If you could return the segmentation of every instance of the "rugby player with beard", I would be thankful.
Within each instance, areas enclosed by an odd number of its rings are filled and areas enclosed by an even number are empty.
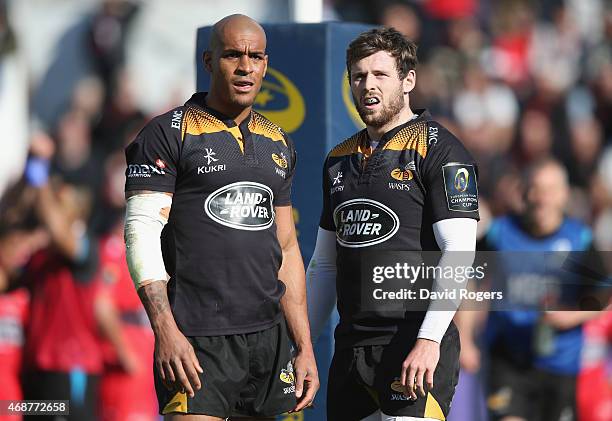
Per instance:
[[[347,52],[347,69],[354,102],[366,128],[340,143],[327,155],[323,170],[323,206],[315,251],[307,272],[308,303],[313,337],[317,337],[336,303],[341,320],[335,331],[335,351],[329,374],[327,412],[329,421],[374,420],[444,420],[448,414],[458,377],[459,334],[452,320],[458,303],[434,300],[419,303],[406,299],[399,302],[381,300],[373,305],[367,296],[371,291],[372,278],[362,268],[386,262],[396,254],[432,250],[443,251],[439,266],[451,264],[471,265],[474,255],[478,215],[477,174],[476,164],[461,142],[424,110],[412,110],[408,96],[416,84],[416,45],[392,28],[377,28],[360,34],[349,46]],[[436,291],[448,282],[437,278],[432,283]],[[460,259],[455,251],[468,251]]]

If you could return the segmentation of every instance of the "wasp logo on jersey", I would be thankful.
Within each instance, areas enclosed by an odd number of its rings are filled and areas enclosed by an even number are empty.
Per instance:
[[[400,393],[391,394],[390,396],[390,400],[393,401],[408,401],[409,399],[404,393],[406,389],[406,387],[401,383],[399,378],[395,378],[395,380],[391,383],[390,387],[394,392],[398,392]]]
[[[286,158],[282,152],[279,154],[273,153],[272,156],[273,161],[280,167],[286,169],[288,165],[287,159]]]
[[[288,162],[284,154],[282,152],[279,154],[273,153],[272,155],[272,159],[278,167],[285,169],[288,167]],[[286,177],[286,173],[285,171],[275,167],[276,174],[280,175],[284,180]]]
[[[259,183],[246,181],[234,183],[220,188],[209,195],[205,202],[205,212],[211,219],[220,224],[235,229],[255,231],[269,228],[274,223],[273,192],[268,186]]]
[[[405,387],[401,383],[399,378],[395,378],[395,379],[391,384],[390,386],[391,390],[402,393],[405,391]]]
[[[396,168],[392,170],[390,174],[393,179],[400,181],[400,183],[390,182],[388,184],[388,188],[394,190],[401,190],[410,191],[410,186],[406,183],[414,178],[413,170],[415,172],[416,168],[414,161],[412,161],[403,168]]]
[[[391,171],[391,177],[397,180],[402,182],[412,180],[413,178],[413,172],[407,169],[397,168]]]
[[[450,163],[443,166],[442,170],[447,201],[448,209],[452,211],[467,212],[478,211],[478,194],[475,169],[474,165],[458,163]]]
[[[391,209],[379,202],[369,199],[352,199],[337,206],[334,211],[334,218],[338,243],[343,246],[353,248],[369,246],[383,242],[392,237],[399,230],[399,218]]]

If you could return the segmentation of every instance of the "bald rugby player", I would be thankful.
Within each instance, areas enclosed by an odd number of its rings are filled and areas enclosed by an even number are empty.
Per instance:
[[[203,56],[204,66],[211,75],[210,92],[194,94],[185,104],[153,119],[127,148],[126,196],[127,204],[125,236],[130,272],[155,333],[155,379],[160,411],[169,420],[266,419],[290,411],[298,411],[311,404],[320,384],[311,342],[306,305],[304,269],[293,221],[290,194],[296,159],[294,145],[282,129],[251,109],[267,69],[266,36],[261,26],[246,15],[231,15],[214,24],[208,49]],[[166,224],[172,246],[162,255],[161,232]],[[289,333],[297,346],[295,358],[291,356]]]

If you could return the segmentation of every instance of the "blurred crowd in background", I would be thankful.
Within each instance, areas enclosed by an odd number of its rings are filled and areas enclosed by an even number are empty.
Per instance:
[[[157,418],[151,372],[153,338],[125,267],[122,230],[125,159],[122,150],[150,118],[184,102],[194,87],[195,29],[239,10],[263,22],[287,21],[289,7],[286,1],[235,1],[231,6],[188,0],[170,2],[114,0],[98,1],[45,0],[1,1],[0,6],[0,198],[0,399],[18,399],[24,396],[52,399],[41,390],[46,383],[69,388],[72,398],[86,409],[98,405],[100,420],[121,420],[134,413],[144,420]],[[522,210],[521,171],[527,165],[549,155],[557,158],[567,168],[572,191],[566,212],[593,228],[595,244],[601,250],[612,250],[612,4],[605,0],[326,0],[324,19],[388,25],[396,28],[418,43],[417,89],[410,96],[412,108],[425,108],[462,140],[479,163],[480,229],[483,233],[492,217]],[[73,388],[75,375],[83,380],[80,391]],[[131,389],[131,403],[117,397]],[[135,63],[145,50],[149,55],[148,62]],[[176,17],[182,12],[193,27]],[[176,34],[185,34],[182,42],[177,42]]]

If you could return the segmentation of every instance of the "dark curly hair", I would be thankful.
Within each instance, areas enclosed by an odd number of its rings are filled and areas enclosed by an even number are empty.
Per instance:
[[[410,70],[415,70],[417,63],[417,47],[415,43],[407,38],[394,28],[383,27],[369,30],[362,33],[350,43],[346,53],[346,63],[349,80],[350,78],[351,66],[358,61],[380,51],[384,51],[389,53],[395,58],[397,71],[400,79],[404,79]]]

